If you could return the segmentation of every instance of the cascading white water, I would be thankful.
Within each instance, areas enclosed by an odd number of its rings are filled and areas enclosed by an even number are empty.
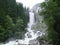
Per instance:
[[[28,27],[27,30],[28,32],[25,34],[25,41],[27,41],[27,43],[26,44],[28,45],[30,40],[33,40],[36,39],[38,36],[42,36],[40,35],[41,34],[40,31],[37,31],[36,33],[34,33],[34,30],[31,29],[33,24],[34,25],[35,23],[34,13],[32,12],[29,13],[30,15],[29,16],[30,17],[29,23],[28,23]],[[39,35],[37,34],[40,33]],[[29,37],[30,34],[30,37]]]
[[[19,42],[19,44],[28,45],[29,43],[29,41],[36,39],[38,39],[36,38],[42,35],[43,34],[39,31],[38,31],[34,33],[34,30],[30,29],[33,27],[31,26],[35,24],[34,12],[33,14],[32,10],[30,13],[29,11],[29,17],[30,17],[27,29],[27,32],[25,34],[25,38],[23,40],[19,39],[17,43],[16,40],[12,41],[10,41],[7,43],[2,45],[17,45]]]

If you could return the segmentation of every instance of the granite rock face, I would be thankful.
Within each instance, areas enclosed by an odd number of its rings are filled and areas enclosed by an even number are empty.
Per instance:
[[[35,22],[36,22],[34,26],[33,27],[33,28],[36,32],[37,30],[43,32],[41,33],[45,33],[45,32],[47,28],[47,26],[44,21],[44,16],[40,15],[39,12],[41,11],[40,4],[39,2],[38,4],[34,5],[32,9],[34,13],[35,17]]]

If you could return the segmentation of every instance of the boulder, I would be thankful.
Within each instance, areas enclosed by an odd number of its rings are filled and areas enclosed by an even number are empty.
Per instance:
[[[38,40],[34,39],[35,40],[30,40],[29,43],[29,45],[38,45],[39,44]]]

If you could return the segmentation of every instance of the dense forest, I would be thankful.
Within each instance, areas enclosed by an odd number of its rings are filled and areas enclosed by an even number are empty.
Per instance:
[[[60,45],[60,0],[45,0],[44,2],[40,4],[41,8],[40,15],[44,16],[44,21],[48,27],[47,31],[46,29],[47,35],[48,36],[44,39],[46,40],[50,43],[52,43],[54,45]]]
[[[16,2],[16,0],[0,0],[0,42],[3,42],[10,38],[14,38],[12,37],[17,38],[22,38],[22,36],[26,31],[25,27],[26,29],[27,26],[28,20],[29,16],[28,18],[29,12],[26,12],[30,10],[28,9],[23,7],[23,4]]]

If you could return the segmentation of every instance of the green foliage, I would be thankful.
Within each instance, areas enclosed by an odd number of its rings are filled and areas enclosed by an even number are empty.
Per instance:
[[[50,0],[47,2],[43,2],[41,5],[42,10],[40,14],[43,15],[48,16],[53,15],[55,12],[57,8],[57,6],[56,2],[54,2]],[[42,13],[43,14],[41,14],[41,13]]]
[[[46,35],[42,35],[40,38],[40,40],[48,41],[47,38],[47,36]]]
[[[48,35],[46,36],[49,38],[47,38],[49,42],[53,43],[53,45],[59,45],[60,41],[60,12],[59,14],[60,10],[60,2],[59,4],[60,1],[58,0],[46,0],[45,2],[41,3],[41,10],[40,15],[43,15],[44,16],[44,20],[46,24],[48,27],[47,31],[46,29]]]
[[[6,29],[2,28],[2,26],[0,26],[0,41],[4,40],[4,32],[5,34],[4,30]]]
[[[0,0],[0,42],[3,42],[10,38],[22,38],[22,34],[23,34],[27,31],[25,29],[27,25],[28,19],[27,21],[28,18],[26,17],[28,17],[25,12],[27,11],[25,9],[24,11],[23,5],[21,3],[17,3],[16,0]]]

